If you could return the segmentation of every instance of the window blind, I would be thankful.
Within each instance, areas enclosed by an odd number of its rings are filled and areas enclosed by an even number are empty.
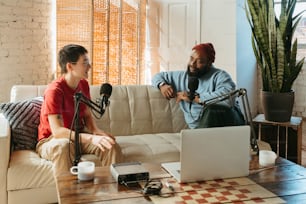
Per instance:
[[[145,33],[146,1],[141,0],[69,0],[61,1],[57,0],[57,51],[66,44],[71,43],[81,44],[89,50],[92,62],[91,78],[88,80],[93,84],[100,84],[106,82],[113,84],[140,84],[144,83],[144,75]],[[57,75],[59,76],[60,71],[58,67]]]

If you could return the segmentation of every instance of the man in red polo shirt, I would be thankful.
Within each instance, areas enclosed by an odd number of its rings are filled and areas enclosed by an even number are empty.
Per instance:
[[[89,71],[91,66],[87,51],[83,46],[71,44],[63,47],[59,53],[59,64],[61,68],[62,76],[58,79],[49,84],[45,92],[40,117],[40,124],[38,130],[38,142],[36,150],[42,158],[52,161],[54,165],[54,173],[57,174],[62,171],[67,171],[73,165],[74,151],[73,141],[75,140],[75,135],[73,123],[73,119],[75,110],[74,105],[74,94],[80,92],[86,97],[90,99],[89,85],[87,81]],[[80,129],[86,128],[87,132],[83,131],[79,134],[82,153],[87,154],[95,154],[100,158],[102,166],[107,166],[113,163],[121,162],[122,156],[120,146],[115,142],[115,138],[111,135],[98,128],[93,118],[90,108],[84,104],[80,103],[79,109]]]

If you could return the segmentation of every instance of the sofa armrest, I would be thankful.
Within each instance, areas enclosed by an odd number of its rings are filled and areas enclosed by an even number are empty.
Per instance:
[[[10,155],[10,147],[11,131],[10,127],[9,122],[1,112],[0,115],[0,166],[3,167],[8,168],[9,159]]]
[[[11,132],[8,120],[6,119],[2,113],[0,113],[0,184],[1,182],[0,189],[0,203],[7,203],[7,172],[9,163],[10,153],[10,142]]]

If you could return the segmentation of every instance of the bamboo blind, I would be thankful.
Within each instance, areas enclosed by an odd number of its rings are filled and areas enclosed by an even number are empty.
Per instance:
[[[144,80],[144,60],[145,38],[145,11],[146,1],[128,0],[62,0],[57,2],[57,51],[66,44],[71,43],[81,44],[88,49],[92,58],[92,68],[91,73],[92,77],[90,80],[92,84],[100,84],[104,82],[108,82],[112,84],[141,84]],[[58,68],[58,75],[61,70]]]

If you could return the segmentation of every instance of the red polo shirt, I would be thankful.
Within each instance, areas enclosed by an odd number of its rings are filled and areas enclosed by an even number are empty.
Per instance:
[[[44,94],[44,101],[42,105],[40,117],[40,123],[38,129],[38,141],[44,138],[48,138],[52,133],[51,132],[50,125],[48,119],[48,114],[58,114],[62,116],[64,124],[64,127],[75,130],[73,125],[72,127],[73,118],[75,110],[74,103],[74,97],[75,93],[80,92],[86,97],[90,99],[89,85],[87,81],[84,79],[80,81],[76,89],[71,89],[67,84],[63,76],[49,84]],[[84,127],[84,119],[83,121],[86,105],[80,102],[79,110],[80,122],[81,128]]]

